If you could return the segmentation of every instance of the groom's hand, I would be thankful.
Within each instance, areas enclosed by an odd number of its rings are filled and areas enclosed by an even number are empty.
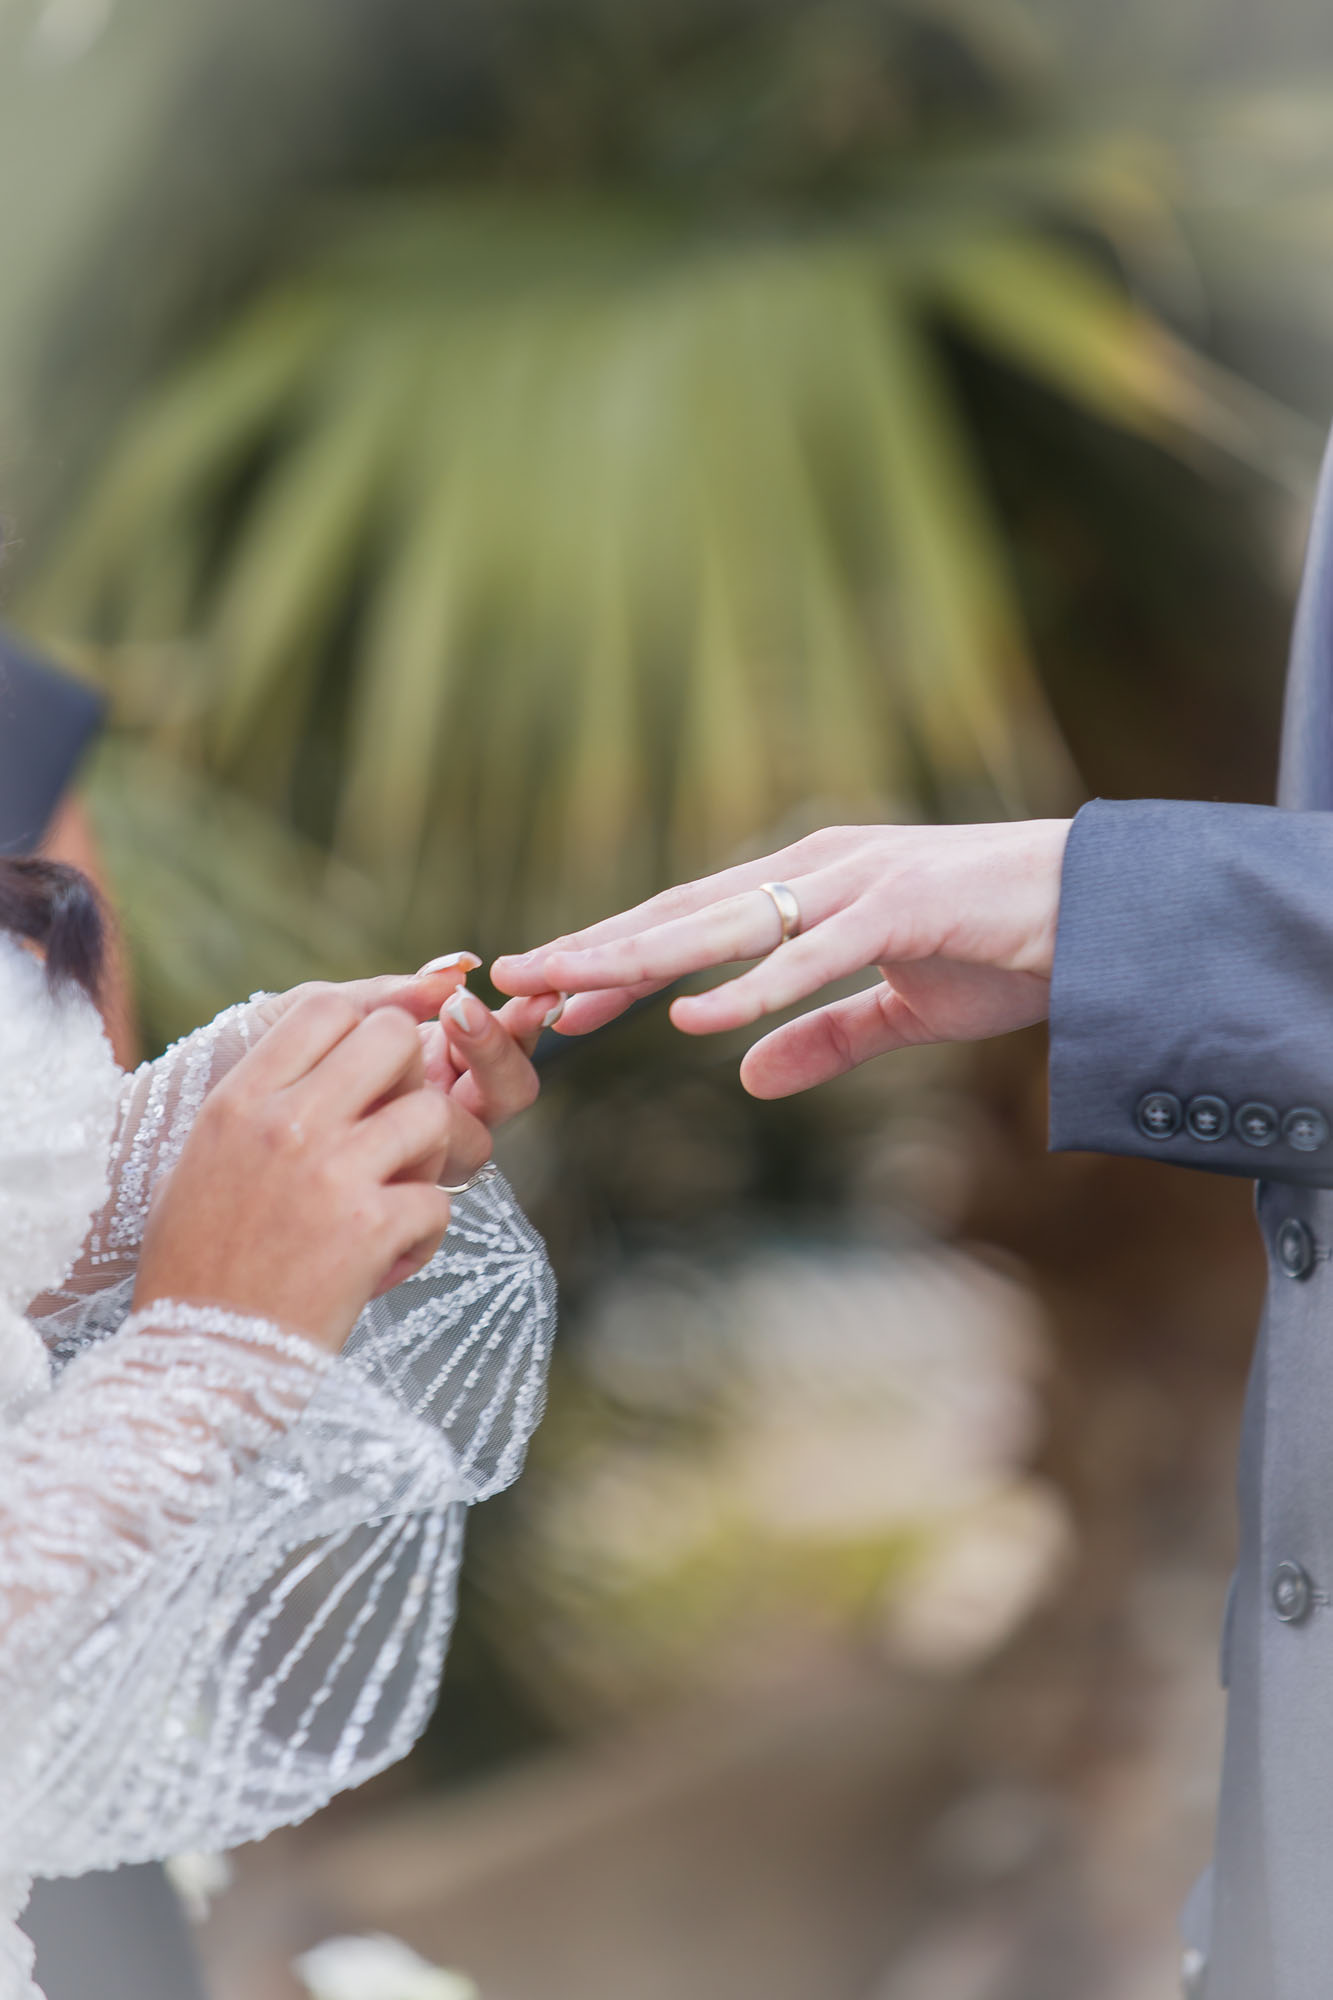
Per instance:
[[[837,1075],[877,1054],[914,1043],[980,1039],[1033,1023],[1047,1014],[1067,821],[1034,821],[959,827],[851,827],[827,829],[773,855],[666,892],[637,908],[531,952],[497,960],[491,974],[500,991],[523,996],[558,990],[574,996],[559,1027],[564,1034],[584,1033],[612,1018],[632,1002],[692,973],[744,960],[761,962],[706,992],[675,999],[670,1018],[684,1032],[704,1034],[745,1026],[807,998],[834,981],[873,967],[882,975],[875,986],[802,1015],[761,1039],[746,1055],[740,1075],[757,1097],[785,1096]],[[800,910],[800,932],[783,943],[778,909],[760,885],[777,880],[791,888]]]

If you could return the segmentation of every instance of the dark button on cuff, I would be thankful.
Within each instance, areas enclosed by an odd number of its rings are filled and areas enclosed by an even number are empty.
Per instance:
[[[1186,1128],[1192,1137],[1204,1143],[1212,1143],[1224,1137],[1230,1128],[1231,1118],[1230,1107],[1224,1099],[1213,1095],[1199,1095],[1190,1100],[1185,1113]]]
[[[1246,1144],[1258,1148],[1265,1148],[1273,1144],[1279,1133],[1279,1118],[1276,1109],[1270,1105],[1259,1102],[1250,1102],[1241,1106],[1235,1116],[1235,1127],[1240,1137]]]
[[[1289,1218],[1280,1225],[1276,1235],[1276,1252],[1280,1267],[1289,1278],[1298,1280],[1306,1278],[1312,1270],[1316,1260],[1314,1239],[1307,1225],[1297,1218]]]
[[[1183,1114],[1180,1100],[1168,1091],[1153,1091],[1141,1098],[1136,1109],[1136,1122],[1142,1134],[1152,1140],[1163,1141],[1171,1138],[1181,1129]]]
[[[1278,1565],[1274,1573],[1271,1589],[1272,1603],[1277,1616],[1282,1622],[1293,1624],[1301,1623],[1309,1614],[1313,1603],[1314,1592],[1310,1577],[1300,1564],[1288,1560]]]
[[[1330,1128],[1327,1119],[1316,1107],[1301,1106],[1288,1111],[1282,1122],[1282,1135],[1287,1144],[1299,1152],[1313,1152],[1323,1147],[1328,1141]]]

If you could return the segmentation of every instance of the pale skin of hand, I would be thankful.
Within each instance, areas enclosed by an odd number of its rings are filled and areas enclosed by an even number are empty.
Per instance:
[[[534,1042],[551,995],[510,1004],[506,1027],[472,996],[457,1000],[470,960],[430,974],[297,989],[263,1004],[259,1040],[205,1099],[179,1161],[153,1202],[134,1291],[136,1310],[166,1298],[204,1303],[273,1320],[333,1351],[341,1346],[368,1300],[421,1268],[441,1242],[450,1217],[450,1196],[436,1183],[464,1181],[491,1157],[491,1127],[531,1103],[538,1088],[525,1045]]]
[[[1047,1016],[1068,820],[1048,820],[957,827],[857,826],[825,829],[769,856],[667,891],[636,908],[530,952],[497,960],[491,974],[499,990],[516,996],[561,991],[574,996],[558,1028],[564,1034],[588,1033],[637,1000],[685,976],[750,959],[760,962],[703,993],[678,997],[669,1009],[674,1024],[685,1033],[706,1034],[746,1027],[861,971],[877,969],[879,983],[801,1014],[760,1039],[745,1055],[740,1076],[750,1094],[766,1099],[789,1095],[840,1075],[878,1054],[914,1044],[979,1040],[1032,1024]],[[776,907],[759,884],[785,881],[798,897],[801,933],[784,944]]]
[[[263,1035],[295,1005],[314,994],[339,994],[362,1015],[390,1006],[407,1011],[418,1025],[425,1080],[447,1094],[456,1108],[448,1150],[436,1178],[452,1185],[462,1184],[490,1160],[492,1131],[534,1103],[539,1081],[529,1059],[544,1022],[559,996],[552,992],[512,1001],[496,1015],[463,989],[468,972],[481,964],[475,955],[463,951],[415,975],[389,975],[337,985],[314,981],[259,1004],[253,1022]]]

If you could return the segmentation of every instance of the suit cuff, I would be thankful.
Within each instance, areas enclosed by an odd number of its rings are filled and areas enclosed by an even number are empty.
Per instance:
[[[1051,1147],[1142,1156],[1231,1175],[1333,1187],[1333,815],[1172,801],[1093,802],[1076,816],[1066,851],[1051,998]]]

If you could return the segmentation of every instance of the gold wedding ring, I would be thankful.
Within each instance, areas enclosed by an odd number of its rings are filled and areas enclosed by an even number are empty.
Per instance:
[[[781,926],[781,944],[785,944],[799,934],[802,920],[799,902],[794,891],[785,882],[770,882],[759,885],[760,891],[770,899],[778,915]]]
[[[460,1196],[468,1193],[496,1178],[499,1170],[493,1161],[488,1161],[463,1183],[454,1185],[440,1184],[442,1191],[451,1196]]]

